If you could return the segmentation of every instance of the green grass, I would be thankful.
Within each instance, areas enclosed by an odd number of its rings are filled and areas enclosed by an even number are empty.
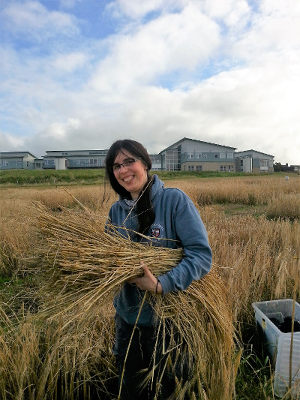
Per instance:
[[[274,399],[272,384],[270,361],[268,357],[262,358],[260,354],[256,354],[251,348],[244,352],[240,365],[236,381],[236,400],[263,400],[261,399],[269,400]]]
[[[106,171],[102,168],[100,169],[80,169],[58,170],[0,170],[0,185],[11,185],[15,186],[24,185],[36,185],[40,184],[44,185],[73,184],[89,184],[102,183]],[[176,179],[203,178],[223,177],[221,178],[230,177],[245,176],[250,174],[224,172],[210,172],[208,171],[204,172],[182,171],[150,171],[154,174],[157,174],[161,180]]]
[[[39,184],[54,185],[65,183],[74,184],[92,184],[102,182],[104,175],[104,169],[76,169],[72,170],[13,170],[1,171],[0,176],[0,185],[10,184],[15,185],[35,185]]]
[[[245,176],[250,174],[247,174],[239,172],[232,173],[234,172],[229,172],[207,171],[197,172],[193,171],[154,171],[152,172],[158,175],[160,179],[164,180],[173,179],[178,179],[199,178],[206,178],[223,177],[221,178],[230,177]]]

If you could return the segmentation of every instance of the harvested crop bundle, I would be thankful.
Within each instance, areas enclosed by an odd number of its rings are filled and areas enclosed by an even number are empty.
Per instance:
[[[104,229],[105,220],[89,213],[77,213],[65,210],[56,216],[40,206],[39,224],[47,240],[47,259],[49,263],[52,278],[49,280],[53,301],[49,303],[48,308],[53,318],[59,317],[63,319],[66,325],[80,319],[90,319],[97,308],[110,304],[113,296],[127,279],[141,275],[140,259],[144,261],[155,276],[165,273],[178,264],[183,255],[181,249],[170,249],[134,242],[114,231],[108,233]],[[187,290],[180,292],[172,292],[164,296],[155,296],[145,291],[145,297],[153,306],[160,332],[167,329],[171,331],[171,339],[164,348],[164,365],[159,371],[167,369],[171,372],[184,365],[189,365],[189,376],[185,383],[178,381],[174,393],[176,400],[185,396],[214,400],[228,400],[232,398],[238,361],[235,355],[234,338],[235,334],[232,320],[231,305],[226,288],[215,267],[201,280],[193,282]],[[172,348],[172,335],[180,336],[185,347]],[[153,375],[157,369],[155,353],[153,359]],[[151,383],[151,372],[145,378],[145,384]]]

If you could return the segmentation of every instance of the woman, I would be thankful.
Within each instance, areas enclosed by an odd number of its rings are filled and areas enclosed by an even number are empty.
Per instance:
[[[210,271],[212,258],[211,250],[208,242],[207,233],[198,211],[188,196],[179,189],[165,188],[163,183],[156,175],[150,176],[151,160],[145,148],[139,143],[133,140],[117,140],[110,148],[106,158],[106,173],[112,187],[119,195],[119,199],[111,208],[109,215],[110,221],[120,233],[126,236],[130,235],[133,241],[147,242],[147,236],[153,245],[171,248],[182,247],[184,252],[184,256],[180,263],[169,272],[161,276],[155,277],[141,259],[142,276],[126,282],[118,295],[114,298],[114,306],[116,310],[116,339],[114,350],[119,372],[119,383],[122,400],[133,399],[153,399],[157,388],[156,381],[142,390],[140,385],[138,372],[142,370],[146,371],[151,369],[153,352],[157,342],[155,328],[157,323],[151,303],[146,302],[141,306],[145,291],[151,292],[158,295],[165,295],[170,292],[184,290],[195,280],[201,278]],[[160,382],[160,392],[165,399],[171,394],[175,387],[174,378],[167,376]],[[159,373],[157,367],[154,372]]]

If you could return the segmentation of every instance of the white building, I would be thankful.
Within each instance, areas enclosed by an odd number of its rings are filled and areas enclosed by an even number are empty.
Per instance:
[[[186,137],[158,153],[162,156],[162,170],[175,171],[210,171],[235,172],[235,167],[234,156],[235,148],[230,146],[225,146],[188,138]]]
[[[44,169],[58,169],[62,170],[66,169],[93,168],[103,168],[105,165],[105,158],[108,150],[73,150],[71,151],[46,151],[46,155],[44,157]]]
[[[258,151],[252,150],[246,150],[248,151],[236,152],[235,154],[236,170],[237,172],[254,173],[267,173],[274,172],[274,166],[273,168],[274,160],[274,156],[263,153]]]
[[[34,160],[35,162],[36,158],[34,155],[29,152],[25,151],[18,151],[16,152],[0,152],[0,169],[2,170],[19,169],[27,169],[31,170],[34,169]]]

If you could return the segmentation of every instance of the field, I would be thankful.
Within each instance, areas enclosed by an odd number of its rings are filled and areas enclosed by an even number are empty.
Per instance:
[[[51,299],[52,293],[45,290],[49,274],[47,267],[47,247],[38,222],[39,211],[36,204],[41,204],[58,217],[64,207],[78,214],[87,210],[104,222],[110,206],[118,198],[104,182],[102,172],[94,170],[90,180],[79,171],[69,174],[54,175],[47,171],[48,175],[15,173],[8,177],[2,174],[0,189],[1,210],[0,287],[0,398],[4,400],[79,399],[101,399],[114,398],[112,394],[115,389],[115,367],[111,349],[114,331],[112,305],[98,306],[98,311],[82,324],[69,324],[66,328],[63,320],[46,318],[42,311]],[[288,180],[281,174],[247,176],[235,175],[223,176],[160,173],[167,186],[180,188],[188,194],[196,205],[206,226],[213,253],[213,262],[219,269],[230,294],[234,323],[242,345],[242,353],[237,374],[235,388],[232,398],[239,400],[275,399],[273,391],[273,369],[267,357],[263,354],[257,335],[252,302],[294,297],[300,302],[300,223],[300,176],[291,173]]]

